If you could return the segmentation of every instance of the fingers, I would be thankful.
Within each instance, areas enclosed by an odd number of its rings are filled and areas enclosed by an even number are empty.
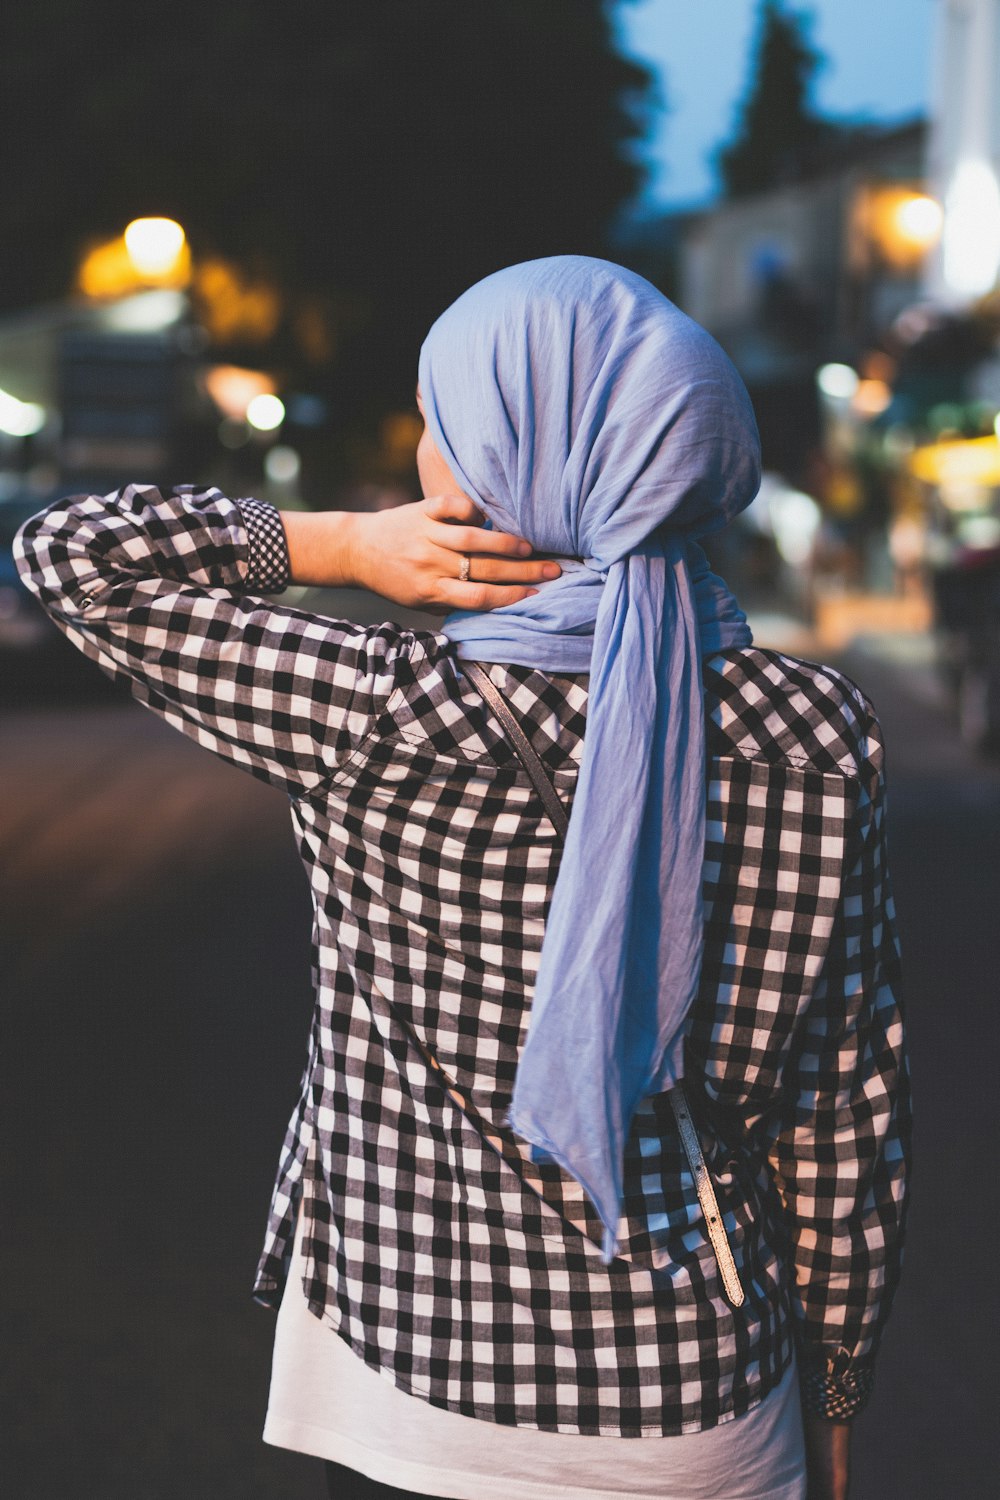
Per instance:
[[[536,589],[523,586],[500,586],[474,582],[462,583],[456,579],[442,578],[436,591],[440,599],[448,608],[479,611],[496,609],[515,603],[536,593]]]
[[[428,605],[433,608],[454,608],[470,610],[491,610],[515,603],[538,591],[533,585],[558,578],[563,570],[557,561],[531,558],[532,545],[522,538],[500,531],[486,529],[479,524],[485,517],[470,497],[458,493],[427,498],[421,503],[428,522],[425,536],[439,551],[441,572],[426,589]],[[436,572],[435,562],[431,556],[422,565]],[[465,581],[461,577],[464,558],[469,564]]]
[[[485,554],[520,557],[530,556],[532,549],[531,544],[523,539],[503,532],[465,525],[447,524],[432,524],[430,531],[431,540],[437,545],[455,552],[470,554]]]
[[[428,498],[422,502],[425,513],[433,520],[441,522],[453,521],[464,522],[477,526],[483,521],[484,517],[481,511],[470,498],[462,494],[449,494]]]
[[[474,582],[507,585],[523,584],[528,585],[554,579],[563,571],[557,562],[536,560],[514,562],[492,557],[473,556],[470,560],[469,580]]]

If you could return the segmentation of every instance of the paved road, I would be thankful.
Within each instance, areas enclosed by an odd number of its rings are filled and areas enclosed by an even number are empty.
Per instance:
[[[843,663],[875,699],[885,726],[888,746],[890,851],[902,943],[915,1109],[915,1167],[904,1277],[884,1343],[875,1397],[858,1427],[858,1500],[975,1500],[997,1494],[994,1331],[999,1318],[991,1226],[995,1218],[996,1087],[991,1064],[1000,1044],[1000,766],[979,762],[957,743],[948,720],[935,711],[926,674],[904,675],[860,650]]]
[[[14,1449],[4,1463],[5,1494],[23,1500],[320,1500],[324,1485],[316,1462],[260,1444],[273,1316],[248,1299],[275,1159],[304,1060],[309,999],[306,942],[310,908],[281,796],[213,760],[139,709],[119,702],[7,712],[0,728],[0,972],[6,1004],[4,1026],[5,1349],[15,1351],[5,1427]],[[1000,911],[1000,770],[974,762],[927,700],[926,682],[861,651],[849,663],[881,707],[891,749],[891,839],[905,956],[918,1123],[915,1184],[906,1274],[886,1340],[875,1399],[858,1426],[856,1500],[967,1500],[992,1494],[995,1289],[985,1203],[992,1196]]]

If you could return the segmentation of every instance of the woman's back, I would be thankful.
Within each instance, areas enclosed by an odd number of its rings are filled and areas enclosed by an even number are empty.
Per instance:
[[[310,1300],[370,1362],[391,1370],[398,1384],[456,1412],[569,1432],[674,1432],[708,1426],[767,1395],[787,1365],[792,1346],[780,1194],[806,1194],[817,1240],[809,1256],[865,1257],[836,1297],[804,1308],[816,1346],[865,1350],[884,1317],[877,1237],[896,1227],[890,1098],[899,1056],[884,1040],[897,1030],[890,894],[870,884],[880,860],[881,748],[870,704],[840,674],[753,647],[716,655],[704,667],[708,752],[704,978],[688,1031],[689,1089],[747,1299],[739,1311],[729,1307],[671,1111],[657,1098],[642,1106],[628,1143],[621,1254],[607,1270],[600,1262],[601,1225],[577,1181],[554,1165],[539,1165],[506,1123],[561,843],[501,727],[458,667],[447,640],[382,629],[379,647],[396,672],[366,706],[371,718],[331,779],[292,805],[304,856],[313,873],[320,999],[305,1097],[293,1120],[257,1292],[275,1298],[293,1226],[294,1179],[311,1142],[306,1198],[324,1204],[306,1226]],[[511,704],[568,806],[575,786],[586,726],[587,679],[494,664],[489,674]],[[882,909],[885,951],[865,954],[861,933],[837,926],[852,879],[865,884],[865,923]],[[881,1009],[862,1031],[849,1030],[845,991],[885,962]],[[848,1228],[838,1200],[859,1194],[859,1160],[876,1148],[889,1156],[866,1184],[867,1206]],[[841,1113],[818,1117],[813,1144],[795,1110],[804,1085]]]

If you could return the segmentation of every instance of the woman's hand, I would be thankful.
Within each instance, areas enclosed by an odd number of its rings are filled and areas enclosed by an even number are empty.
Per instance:
[[[803,1419],[807,1460],[807,1500],[847,1500],[849,1487],[849,1457],[851,1421],[835,1421],[816,1415],[804,1414]]]
[[[359,585],[399,604],[439,612],[455,609],[488,610],[514,603],[537,591],[532,585],[560,575],[559,563],[531,559],[531,544],[517,537],[481,527],[483,515],[465,495],[448,494],[374,513],[334,512],[283,512],[293,582],[321,586]],[[468,581],[461,581],[463,555],[469,559]]]

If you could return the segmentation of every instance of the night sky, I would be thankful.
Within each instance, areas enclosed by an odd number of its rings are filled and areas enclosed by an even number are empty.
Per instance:
[[[714,147],[729,135],[745,85],[756,31],[757,0],[634,0],[618,6],[617,19],[623,49],[656,71],[669,111],[660,114],[646,153],[651,175],[646,197],[652,207],[695,203],[713,195],[716,185],[710,157]],[[813,16],[811,41],[830,61],[817,78],[816,104],[824,112],[839,117],[898,120],[929,110],[936,0],[818,0],[813,4],[786,7]]]

